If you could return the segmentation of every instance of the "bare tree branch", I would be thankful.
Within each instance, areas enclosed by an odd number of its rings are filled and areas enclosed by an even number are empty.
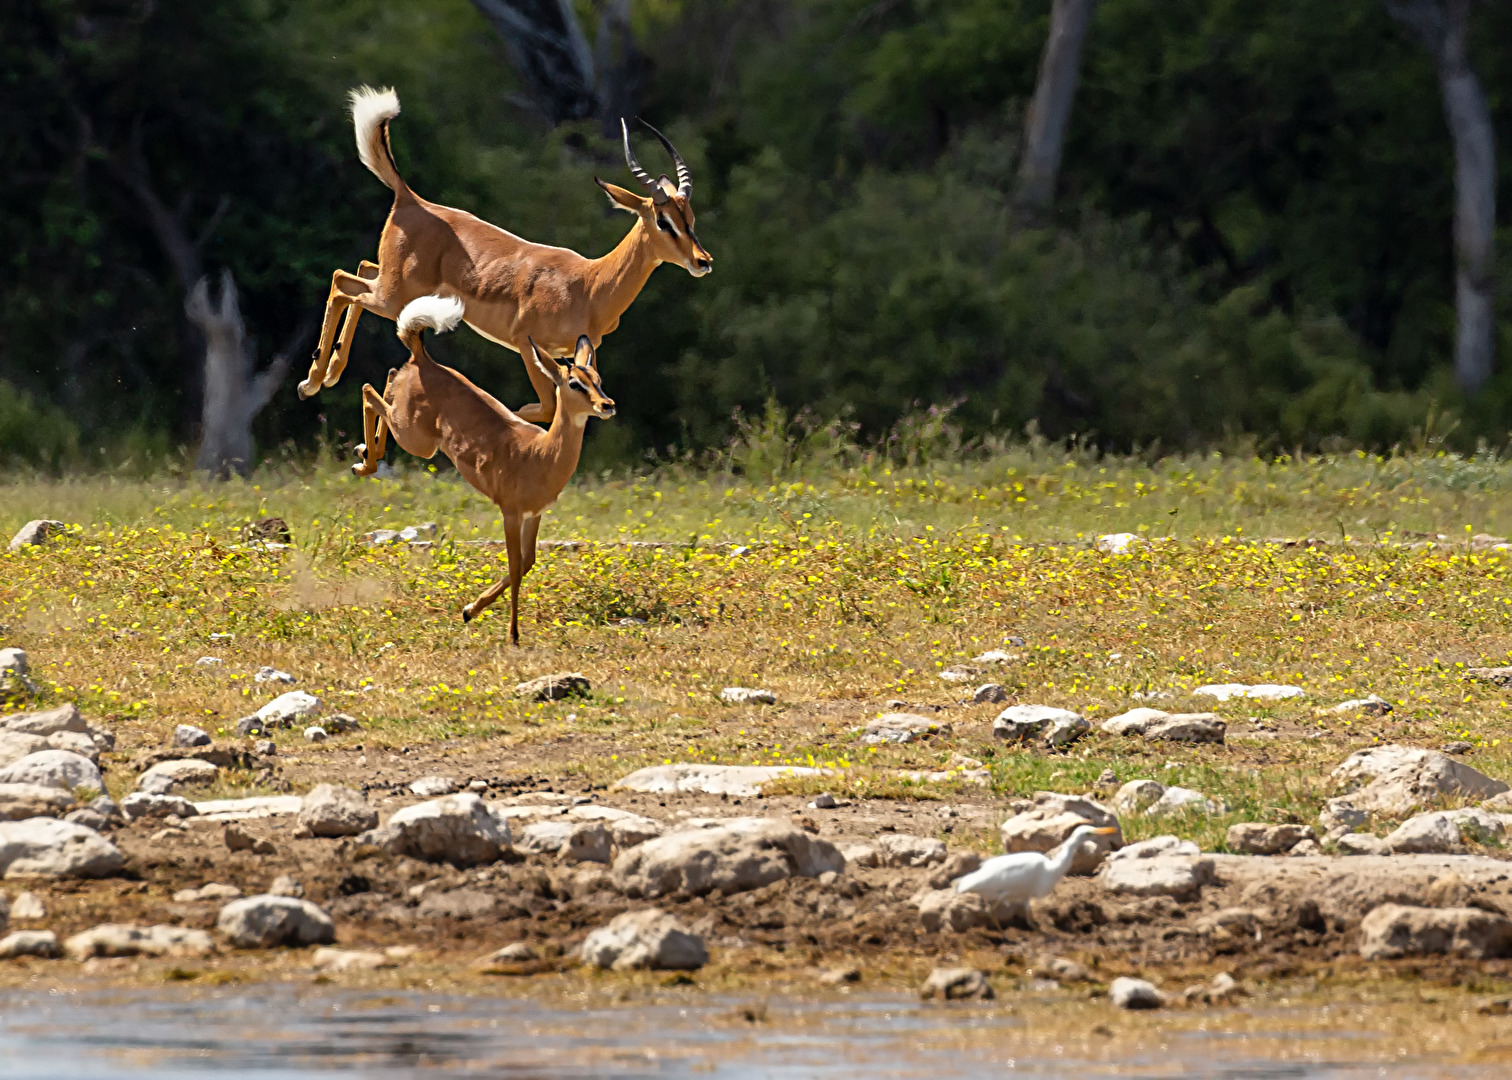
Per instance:
[[[1037,84],[1026,118],[1023,152],[1020,164],[1016,200],[1020,206],[1035,212],[1047,210],[1053,202],[1065,135],[1079,78],[1084,42],[1098,0],[1053,0],[1050,29],[1043,54]]]

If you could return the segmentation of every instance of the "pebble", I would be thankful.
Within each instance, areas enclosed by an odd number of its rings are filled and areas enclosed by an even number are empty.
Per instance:
[[[56,934],[51,931],[15,931],[0,939],[0,959],[12,959],[23,957],[55,958],[61,955],[61,950]]]
[[[209,733],[202,729],[193,725],[181,724],[174,729],[171,745],[177,748],[186,748],[209,745],[214,741]]]
[[[408,788],[413,794],[426,798],[433,798],[451,794],[457,790],[457,785],[455,780],[449,777],[434,775],[419,778],[409,784]]]
[[[320,698],[301,690],[294,690],[281,695],[259,708],[255,715],[257,719],[270,726],[288,726],[296,720],[317,714],[321,708]]]
[[[720,699],[724,704],[745,705],[776,705],[776,693],[766,689],[739,687],[726,687],[721,691]]]
[[[293,675],[270,666],[263,666],[253,675],[256,683],[271,683],[293,684],[298,680]]]
[[[967,999],[990,1000],[996,996],[985,973],[975,968],[955,967],[936,967],[927,978],[920,990],[920,997],[926,1001],[938,997],[944,1000],[962,1000]]]
[[[218,657],[206,655],[201,657],[196,660],[195,665],[202,667],[219,666],[223,664],[223,660]]]
[[[974,704],[1000,703],[1008,700],[1009,695],[1005,688],[999,684],[993,683],[988,683],[977,687],[973,693],[971,699]]]
[[[312,743],[324,743],[328,738],[328,733],[323,727],[317,726],[306,727],[302,735],[306,741]]]
[[[22,891],[11,904],[10,911],[10,918],[14,920],[36,921],[46,918],[47,912],[44,902],[35,893],[28,891]]]
[[[1115,978],[1109,988],[1109,997],[1115,1007],[1128,1010],[1160,1009],[1166,1002],[1165,995],[1151,983],[1145,980],[1127,977]]]
[[[560,700],[577,695],[587,695],[591,689],[590,680],[580,672],[564,672],[545,675],[518,684],[513,688],[516,696],[535,701],[549,701]]]
[[[304,888],[298,880],[289,875],[278,875],[273,880],[268,889],[268,895],[293,897],[298,898],[304,896]]]
[[[622,970],[645,968],[664,970],[694,970],[706,964],[709,956],[702,939],[666,912],[654,908],[624,913],[589,934],[580,948],[580,955],[584,963],[595,967]]]
[[[14,552],[28,546],[40,546],[53,536],[62,534],[67,528],[64,522],[47,519],[34,519],[21,527],[13,536],[9,544],[9,550]]]
[[[243,948],[269,948],[281,946],[328,945],[335,940],[335,926],[329,915],[314,904],[298,898],[263,894],[233,901],[221,909],[217,919],[217,929],[235,946]]]
[[[812,809],[832,809],[837,806],[837,802],[835,798],[832,794],[825,792],[818,795],[807,805]]]

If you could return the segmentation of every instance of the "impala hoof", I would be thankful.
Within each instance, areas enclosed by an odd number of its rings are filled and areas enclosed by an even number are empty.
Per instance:
[[[470,623],[473,617],[471,607],[470,606],[462,608],[462,619],[465,624]]]
[[[315,393],[316,388],[310,388],[308,381],[305,381],[298,384],[296,389],[298,396],[301,400],[306,400]]]
[[[359,443],[354,447],[354,451],[359,460],[365,460],[367,451],[367,447],[365,443]]]

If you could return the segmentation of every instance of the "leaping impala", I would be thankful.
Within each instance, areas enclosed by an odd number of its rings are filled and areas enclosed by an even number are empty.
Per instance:
[[[532,362],[553,387],[553,418],[547,431],[524,420],[453,369],[434,362],[421,339],[425,326],[441,333],[453,329],[465,313],[462,299],[427,295],[409,302],[398,316],[398,335],[411,353],[409,361],[390,373],[382,396],[369,383],[362,386],[364,442],[357,447],[360,462],[352,467],[356,476],[372,476],[383,456],[388,432],[410,454],[429,459],[442,450],[470,485],[498,506],[504,518],[509,574],[462,609],[463,621],[470,621],[495,601],[507,585],[510,590],[510,637],[518,645],[518,599],[520,582],[534,565],[540,516],[557,499],[576,469],[588,418],[612,418],[616,406],[602,391],[594,349],[586,335],[579,338],[571,361],[547,357],[527,340]]]
[[[551,357],[571,356],[584,335],[594,348],[612,331],[660,262],[676,263],[698,278],[712,270],[712,258],[694,234],[691,173],[671,142],[651,128],[675,162],[676,185],[664,174],[654,181],[637,163],[622,119],[623,148],[631,173],[652,192],[647,198],[594,177],[614,205],[636,215],[636,222],[618,247],[594,260],[567,249],[528,242],[467,212],[426,201],[413,193],[398,173],[389,143],[388,124],[401,111],[395,91],[360,87],[349,95],[360,160],[396,194],[393,207],[380,236],[378,263],[364,261],[356,274],[334,271],[319,342],[307,377],[297,389],[303,399],[338,381],[346,365],[357,322],[365,309],[395,320],[410,301],[429,295],[454,296],[464,304],[462,319],[480,335],[520,353],[540,402],[521,407],[518,417],[546,424],[554,417],[555,384],[531,358],[531,343]],[[337,323],[344,312],[346,317],[336,341]]]

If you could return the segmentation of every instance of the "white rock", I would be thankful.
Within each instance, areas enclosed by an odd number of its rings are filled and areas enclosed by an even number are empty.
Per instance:
[[[311,726],[304,729],[303,736],[306,741],[312,743],[324,743],[328,738],[328,732],[323,727],[317,726]]]
[[[1387,715],[1393,711],[1393,706],[1386,700],[1372,693],[1364,698],[1347,700],[1328,709],[1327,712],[1338,715],[1348,714],[1357,712],[1375,716]]]
[[[947,850],[946,845],[938,839],[900,833],[883,833],[875,839],[884,866],[892,867],[915,868],[939,864],[945,861]]]
[[[1146,727],[1143,733],[1147,739],[1157,740],[1224,744],[1227,724],[1212,713],[1191,713],[1187,714],[1175,714],[1153,720]]]
[[[963,932],[977,927],[990,926],[1000,927],[1025,913],[1025,905],[1000,902],[995,909],[990,909],[987,901],[974,892],[958,893],[952,888],[923,890],[912,898],[918,909],[920,924],[929,932]]]
[[[103,776],[97,766],[86,757],[66,750],[47,749],[31,753],[0,770],[0,784],[13,783],[37,784],[73,791],[83,788],[91,789],[97,792],[104,790]]]
[[[1222,804],[1210,799],[1202,793],[1176,786],[1166,787],[1159,799],[1144,812],[1146,817],[1160,817],[1175,813],[1196,813],[1209,815],[1223,812]]]
[[[8,647],[0,650],[0,678],[7,676],[23,678],[28,674],[28,659],[25,650],[15,647]]]
[[[1163,855],[1150,858],[1106,861],[1099,874],[1102,884],[1110,892],[1141,897],[1168,896],[1181,900],[1191,899],[1199,893],[1202,887],[1213,880],[1213,861],[1209,858],[1180,855]]]
[[[1357,855],[1388,855],[1392,853],[1384,840],[1367,833],[1348,833],[1336,838],[1335,847],[1339,854],[1344,856]]]
[[[346,972],[376,970],[396,967],[397,963],[395,959],[384,952],[365,950],[349,950],[326,947],[316,948],[312,958],[312,965],[315,970],[342,973]]]
[[[1470,842],[1486,843],[1499,841],[1505,834],[1505,825],[1498,816],[1481,809],[1467,808],[1420,814],[1406,821],[1384,839],[1385,846],[1393,853],[1436,854],[1460,852]]]
[[[1166,790],[1164,785],[1148,779],[1126,782],[1115,795],[1112,801],[1112,809],[1119,815],[1135,815],[1143,812],[1158,802]]]
[[[163,956],[202,957],[215,951],[214,940],[204,931],[169,925],[143,926],[128,924],[102,924],[72,936],[65,941],[64,950],[71,959],[81,961],[95,957]]]
[[[508,826],[497,821],[479,796],[471,793],[460,793],[406,807],[395,813],[383,827],[360,835],[359,841],[374,844],[394,853],[435,862],[449,862],[459,866],[468,866],[495,861],[511,841]]]
[[[90,727],[74,704],[68,703],[46,710],[13,714],[0,721],[0,729],[45,737],[62,732],[71,732],[87,735]]]
[[[61,534],[67,529],[64,522],[46,519],[34,519],[21,527],[13,536],[9,544],[9,550],[14,552],[28,546],[41,546],[52,536]]]
[[[312,903],[298,898],[283,896],[261,895],[233,901],[222,908],[217,919],[217,930],[235,946],[243,948],[271,948],[286,945],[295,946],[331,944],[335,937],[335,926],[328,914]]]
[[[54,732],[46,738],[47,748],[62,750],[80,755],[98,766],[101,749],[89,735],[70,731]]]
[[[1301,688],[1287,685],[1267,684],[1259,684],[1248,687],[1244,695],[1246,699],[1265,701],[1277,701],[1305,697],[1307,693]]]
[[[1441,752],[1392,745],[1359,751],[1351,755],[1329,775],[1330,781],[1347,792],[1347,803],[1356,810],[1393,817],[1403,817],[1415,811],[1454,799],[1484,800],[1509,790],[1508,786]],[[1368,778],[1369,782],[1355,790],[1350,790]]]
[[[1447,954],[1475,959],[1501,957],[1512,954],[1512,921],[1501,915],[1474,908],[1428,908],[1384,903],[1369,912],[1360,923],[1359,952],[1364,959],[1370,960],[1439,954]]]
[[[35,818],[21,821],[0,822],[0,869],[6,877],[107,877],[119,871],[124,864],[124,856],[114,845],[94,831],[79,825],[47,818]]]
[[[720,700],[726,704],[743,705],[773,705],[777,702],[774,692],[766,689],[739,687],[726,687],[721,691]]]
[[[1134,545],[1141,543],[1141,539],[1137,534],[1124,532],[1125,533],[1106,534],[1097,537],[1095,542],[1096,550],[1104,553],[1117,554],[1128,553]]]
[[[566,863],[593,862],[606,864],[610,862],[611,844],[610,831],[601,823],[559,819],[536,822],[525,827],[516,846],[517,850],[529,853],[558,855]]]
[[[312,835],[318,837],[335,837],[354,836],[373,828],[378,824],[378,812],[368,805],[360,792],[336,785],[321,784],[310,791],[302,800],[298,818],[299,824]]]
[[[990,664],[1001,664],[1016,661],[1020,659],[1019,655],[1010,653],[1003,650],[990,650],[971,658],[971,663]]]
[[[47,914],[46,906],[40,897],[29,891],[22,891],[11,904],[10,911],[11,920],[30,921],[36,921],[46,918]]]
[[[243,892],[238,886],[212,882],[193,889],[180,890],[174,894],[173,899],[176,903],[215,902],[223,902],[243,897]]]
[[[432,798],[451,794],[457,790],[457,784],[453,778],[433,775],[420,778],[408,784],[409,789],[413,794],[426,798]]]
[[[219,775],[220,769],[211,762],[194,759],[176,759],[155,764],[140,776],[137,787],[139,791],[153,795],[173,794],[180,786],[198,786],[213,783]]]
[[[671,915],[656,908],[623,913],[588,935],[580,949],[582,961],[590,966],[620,970],[643,968],[670,970],[692,970],[702,967],[708,960],[707,950],[699,936],[689,931]]]
[[[1118,735],[1143,735],[1151,722],[1170,716],[1169,712],[1149,707],[1137,707],[1109,718],[1101,724],[1101,730],[1106,733]]]
[[[586,822],[603,822],[607,824],[613,846],[621,851],[664,834],[667,828],[660,822],[653,819],[616,808],[591,804],[570,807],[566,815],[570,820]]]
[[[177,748],[190,748],[199,746],[210,745],[213,741],[209,733],[201,728],[191,725],[181,724],[176,726],[171,741],[171,745]]]
[[[1226,834],[1226,843],[1230,850],[1240,854],[1275,855],[1290,851],[1303,841],[1316,841],[1312,827],[1293,824],[1271,824],[1256,822],[1242,822],[1230,826]]]
[[[1229,683],[1227,684],[1209,684],[1197,687],[1191,692],[1195,696],[1205,696],[1212,697],[1221,702],[1244,697],[1250,688],[1247,684]]]
[[[163,817],[175,815],[181,818],[197,816],[198,812],[194,804],[179,796],[154,794],[145,792],[136,792],[125,797],[120,804],[121,813],[129,822],[144,818]]]
[[[821,775],[821,769],[793,766],[743,766],[675,764],[649,767],[634,771],[615,784],[616,788],[646,793],[701,793],[745,797],[761,795],[761,785],[781,777],[812,776]]]
[[[996,739],[1012,743],[1028,742],[1051,730],[1066,730],[1083,732],[1091,727],[1082,716],[1069,710],[1040,705],[1017,705],[1004,709],[993,721],[993,734]]]
[[[281,695],[259,708],[254,715],[265,724],[271,726],[289,726],[301,719],[318,715],[322,706],[319,698],[302,690],[294,690]]]
[[[902,744],[926,738],[937,734],[950,735],[951,727],[912,713],[894,712],[885,714],[867,723],[862,741],[867,744],[896,743]]]
[[[205,800],[192,804],[192,810],[211,821],[235,821],[298,814],[303,807],[303,801],[299,796],[289,795],[257,796],[239,799]]]
[[[1162,835],[1147,840],[1129,844],[1110,854],[1107,859],[1108,863],[1151,859],[1166,856],[1199,856],[1201,852],[1199,847],[1192,841],[1180,839],[1173,835]]]
[[[866,844],[853,844],[845,848],[841,853],[847,867],[875,868],[881,866],[881,854],[876,847]]]
[[[73,807],[74,799],[70,793],[59,788],[35,784],[8,784],[0,784],[0,820],[22,820],[34,817],[60,817]]]
[[[614,885],[627,896],[652,898],[680,892],[701,896],[718,887],[726,895],[759,887],[792,876],[816,877],[828,871],[843,872],[846,863],[834,846],[806,832],[787,820],[737,817],[714,827],[672,833],[650,840],[622,853],[613,864]]]
[[[202,667],[220,666],[224,663],[220,657],[208,656],[202,656],[196,660],[195,665]]]
[[[1160,1009],[1166,1003],[1166,997],[1161,991],[1148,981],[1129,977],[1120,977],[1113,980],[1109,988],[1109,999],[1115,1007],[1130,1010]]]
[[[7,767],[34,753],[50,748],[45,737],[26,733],[9,731],[0,731],[0,767]]]
[[[22,957],[55,958],[62,954],[55,932],[50,931],[16,931],[0,939],[0,961]]]
[[[298,680],[293,675],[270,666],[263,666],[255,673],[254,680],[258,683],[269,683],[292,684]]]

